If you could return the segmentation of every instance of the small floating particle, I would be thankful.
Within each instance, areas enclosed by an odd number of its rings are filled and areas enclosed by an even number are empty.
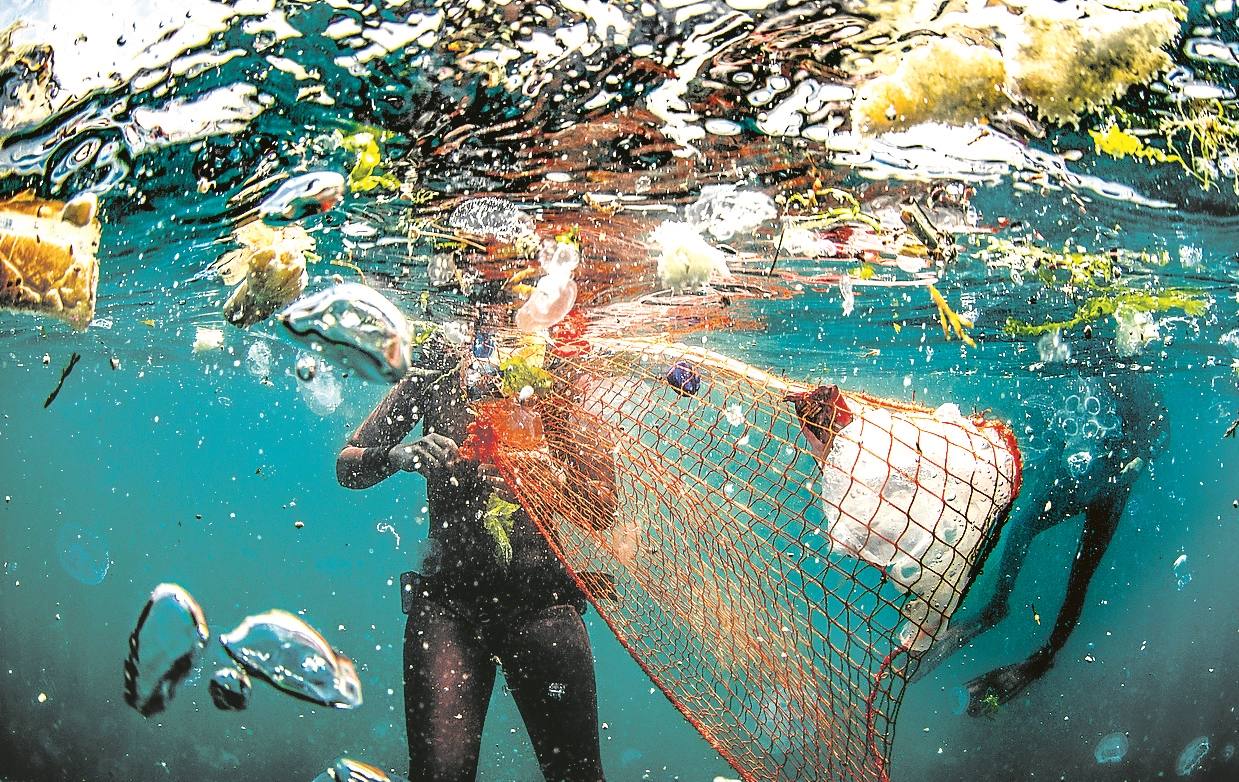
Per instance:
[[[37,701],[40,703],[44,703],[48,700],[48,696],[44,692],[40,692],[37,697]]]
[[[221,348],[224,343],[224,334],[222,329],[207,327],[197,327],[193,348],[193,352],[201,352]]]
[[[120,369],[120,360],[114,356],[110,358],[110,365],[113,371]]]
[[[151,319],[140,320],[140,323],[148,327],[154,328],[155,324],[155,320]]]
[[[298,529],[300,529],[304,527],[305,526],[303,521],[299,520],[298,520],[294,522],[294,527]]]
[[[44,366],[50,365],[51,357],[49,353],[45,353],[42,358],[42,362]]]

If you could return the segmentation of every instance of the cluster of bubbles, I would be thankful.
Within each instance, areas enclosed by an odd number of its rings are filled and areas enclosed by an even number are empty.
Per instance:
[[[1098,453],[1103,452],[1105,440],[1121,435],[1121,419],[1117,416],[1115,400],[1100,381],[1079,378],[1070,381],[1062,391],[1051,396],[1039,395],[1028,399],[1024,443],[1033,454],[1047,455],[1059,445],[1064,465],[1073,477],[1081,478],[1088,473]]]
[[[295,363],[293,373],[297,380],[299,394],[311,411],[320,416],[330,416],[343,401],[343,384],[329,363],[308,352],[302,352]],[[247,349],[245,364],[247,372],[254,377],[266,380],[272,375],[273,353],[266,341],[256,341]]]

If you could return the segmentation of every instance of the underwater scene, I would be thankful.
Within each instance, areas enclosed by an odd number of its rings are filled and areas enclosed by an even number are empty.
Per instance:
[[[790,781],[1239,779],[1239,173],[1239,6],[1228,0],[887,0],[0,0],[0,780],[99,782]]]

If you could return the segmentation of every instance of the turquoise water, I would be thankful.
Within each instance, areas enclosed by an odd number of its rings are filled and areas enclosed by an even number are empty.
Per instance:
[[[248,178],[312,160],[347,174],[344,151],[307,152],[306,140],[357,121],[394,126],[441,109],[418,101],[434,80],[390,54],[362,78],[331,62],[343,45],[320,32],[335,19],[365,20],[374,14],[293,2],[281,7],[305,34],[264,50],[318,69],[331,107],[296,98],[300,82],[250,51],[197,75],[162,77],[176,99],[237,82],[261,84],[275,106],[242,128],[157,148],[86,157],[68,189],[100,186],[103,227],[96,323],[84,333],[26,315],[0,314],[0,775],[9,780],[310,780],[340,754],[405,773],[398,575],[420,563],[426,532],[424,483],[410,474],[358,493],[336,484],[334,455],[386,389],[337,372],[309,387],[292,374],[300,350],[269,321],[245,331],[223,324],[221,286],[189,279],[218,255],[239,209],[226,204]],[[1065,367],[1043,367],[1034,342],[1003,333],[1005,319],[1064,317],[1073,309],[1030,280],[1017,284],[967,250],[942,288],[959,310],[975,313],[977,349],[944,340],[928,297],[919,291],[860,289],[854,314],[844,317],[836,288],[757,305],[764,329],[706,334],[708,347],[791,376],[934,406],[949,401],[1012,422],[1029,463],[1024,499],[1054,477],[1059,452],[1040,452],[1035,437],[1082,377],[1141,375],[1161,395],[1165,433],[1088,591],[1083,617],[1049,673],[986,719],[963,715],[958,690],[970,678],[1024,657],[1046,638],[1063,593],[1081,524],[1063,523],[1034,541],[1003,622],[907,689],[894,736],[892,779],[1150,779],[1173,776],[1181,752],[1203,735],[1211,747],[1193,778],[1238,779],[1239,617],[1233,573],[1239,534],[1239,441],[1221,435],[1238,414],[1239,225],[1233,193],[1201,194],[1182,172],[1089,160],[1091,172],[1185,204],[1181,210],[1158,210],[1094,196],[1082,204],[1062,193],[1026,193],[1004,183],[981,187],[973,203],[985,225],[1007,216],[1039,232],[1043,246],[1167,250],[1168,265],[1132,269],[1137,280],[1196,288],[1211,304],[1201,317],[1159,314],[1160,337],[1130,361],[1112,355],[1113,320],[1100,322],[1093,342],[1069,334],[1076,360]],[[133,624],[152,587],[166,581],[182,585],[200,602],[215,636],[268,607],[298,613],[356,661],[366,701],[356,712],[321,708],[257,687],[247,712],[215,711],[204,684],[223,654],[212,648],[164,713],[144,720],[121,700],[121,668]],[[586,617],[597,660],[603,762],[611,780],[710,780],[735,774],[652,684],[591,610]],[[411,309],[421,288],[400,271],[427,250],[349,242],[340,225],[348,219],[396,236],[399,206],[373,194],[352,194],[341,211],[308,220],[324,258],[347,255]],[[131,88],[107,87],[32,131],[6,139],[0,153],[61,126],[75,129],[29,173],[10,155],[4,192],[47,183],[79,138],[123,139],[136,106],[162,106],[170,97],[133,86],[132,104],[117,110],[110,102]],[[499,683],[487,721],[479,777],[486,780],[536,780],[539,770],[515,707]],[[238,20],[224,23],[207,49],[252,48],[261,35]],[[66,8],[32,2],[1,9],[0,24],[23,17],[51,37],[42,19]],[[1093,751],[1114,731],[1130,740],[1123,762],[1099,765]],[[977,611],[996,579],[993,566],[981,574],[957,620]],[[446,191],[473,187],[469,172],[435,172],[425,182]],[[198,326],[224,328],[222,349],[193,351]],[[420,128],[384,147],[393,160],[429,138]],[[82,357],[50,407],[44,402],[73,352]],[[135,28],[155,7],[137,3],[114,29]],[[311,291],[345,268],[312,265]],[[91,127],[72,124],[91,110],[111,117]],[[1054,140],[1085,149],[1086,138],[1064,130]],[[102,57],[111,47],[101,43],[77,56]],[[217,183],[209,195],[196,191],[203,177]],[[265,369],[253,346],[270,351]],[[67,46],[56,62],[75,63]]]

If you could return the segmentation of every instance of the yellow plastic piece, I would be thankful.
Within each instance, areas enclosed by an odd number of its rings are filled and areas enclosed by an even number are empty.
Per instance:
[[[400,181],[388,173],[374,173],[382,162],[382,155],[378,142],[373,133],[363,131],[343,137],[342,145],[345,149],[357,153],[358,158],[348,177],[350,190],[356,192],[367,192],[379,187],[392,190],[399,189]]]
[[[945,337],[950,340],[952,330],[967,346],[976,347],[975,341],[968,335],[966,330],[974,327],[973,322],[961,317],[953,311],[936,287],[931,285],[928,289],[935,305],[937,307],[940,321]]]

